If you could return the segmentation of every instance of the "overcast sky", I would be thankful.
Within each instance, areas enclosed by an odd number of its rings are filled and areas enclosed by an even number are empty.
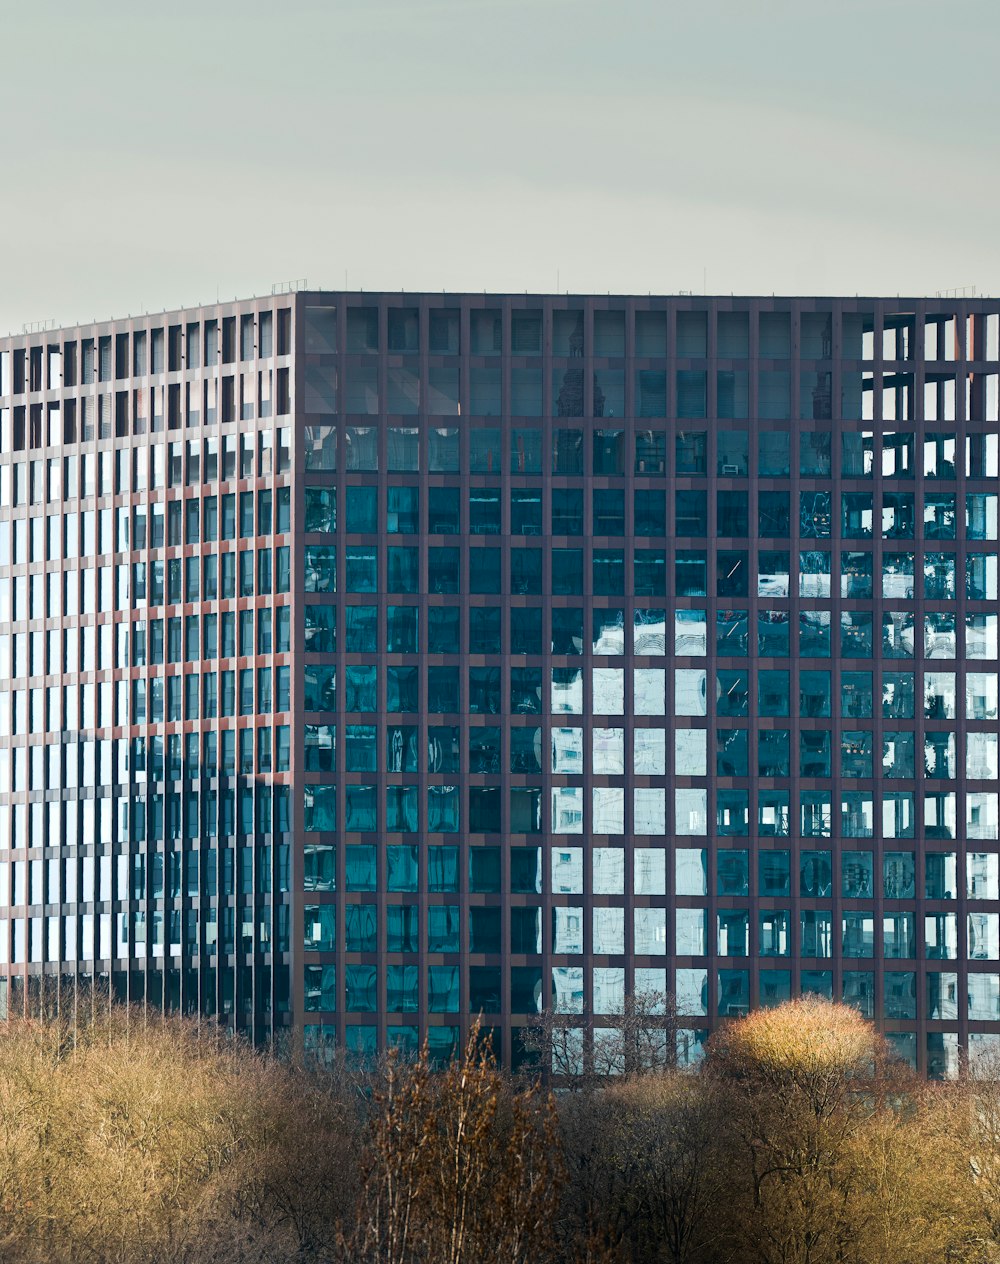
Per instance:
[[[62,323],[269,292],[273,283],[302,277],[318,288],[536,290],[639,292],[922,293],[966,285],[1000,294],[1000,4],[995,0],[367,0],[0,0],[0,331],[51,317]]]

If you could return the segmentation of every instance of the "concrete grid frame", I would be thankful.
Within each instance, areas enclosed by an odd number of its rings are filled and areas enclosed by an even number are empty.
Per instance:
[[[586,1032],[613,1027],[628,992],[676,993],[681,1060],[695,1060],[710,1030],[729,1017],[810,989],[858,1005],[923,1072],[943,1077],[1000,1036],[1000,875],[998,871],[997,562],[999,303],[993,300],[378,294],[303,292],[0,339],[0,1002],[17,1013],[44,975],[66,992],[94,980],[122,999],[217,1016],[254,1037],[367,1054],[394,1042],[447,1056],[480,1012],[505,1062],[520,1061],[520,1031],[541,1008],[572,1014]]]

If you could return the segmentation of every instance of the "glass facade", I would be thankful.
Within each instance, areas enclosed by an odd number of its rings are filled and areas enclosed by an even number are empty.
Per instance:
[[[235,305],[6,340],[0,346],[0,1005],[5,1013],[30,1003],[31,979],[49,973],[63,991],[94,982],[122,1000],[212,1015],[265,1041],[291,1017],[292,854],[293,524],[292,307],[285,303]]]
[[[941,1049],[983,1047],[1000,1019],[997,675],[1000,307],[983,300],[823,300],[375,295],[310,293],[0,341],[0,955],[8,1005],[32,974],[104,978],[118,995],[218,1014],[262,1040],[286,1029],[310,1046],[363,1053],[425,1036],[445,1054],[480,1013],[505,1061],[518,1062],[520,1029],[542,1008],[611,1028],[628,993],[672,991],[679,999],[683,1061],[724,1018],[810,990],[857,1004],[928,1074],[949,1072]]]

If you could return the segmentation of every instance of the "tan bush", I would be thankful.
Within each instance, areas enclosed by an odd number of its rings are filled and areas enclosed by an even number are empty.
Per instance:
[[[553,1219],[562,1172],[552,1101],[535,1086],[519,1092],[495,1063],[488,1042],[481,1043],[475,1026],[462,1055],[441,1072],[433,1070],[426,1045],[413,1063],[389,1056],[369,1120],[365,1158],[365,1182],[356,1231],[346,1246],[345,1258],[360,1264],[541,1264],[555,1254]]]
[[[771,1010],[758,1011],[720,1031],[710,1043],[706,1071],[726,1098],[724,1125],[731,1159],[732,1197],[727,1205],[728,1235],[737,1258],[771,1264],[918,1264],[947,1259],[971,1259],[967,1247],[976,1232],[968,1217],[967,1181],[957,1149],[948,1143],[935,1094],[892,1057],[880,1035],[854,1009],[809,996]]]
[[[355,1145],[358,1130],[337,1093],[221,1034],[182,1018],[149,1020],[125,1010],[100,1008],[82,1024],[65,1017],[11,1020],[0,1038],[0,1244],[4,1260],[180,1261],[272,1258],[275,1245],[306,1252],[325,1242],[342,1204],[354,1201],[350,1164],[343,1165],[342,1140]]]

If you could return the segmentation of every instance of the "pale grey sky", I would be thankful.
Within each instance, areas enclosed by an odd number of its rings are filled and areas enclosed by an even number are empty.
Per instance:
[[[318,286],[425,289],[553,290],[630,292],[696,290],[744,293],[920,293],[967,285],[1000,294],[1000,5],[994,0],[384,0],[94,0],[0,0],[4,70],[0,82],[0,331],[54,316],[61,323],[270,291],[271,283],[303,277]]]

